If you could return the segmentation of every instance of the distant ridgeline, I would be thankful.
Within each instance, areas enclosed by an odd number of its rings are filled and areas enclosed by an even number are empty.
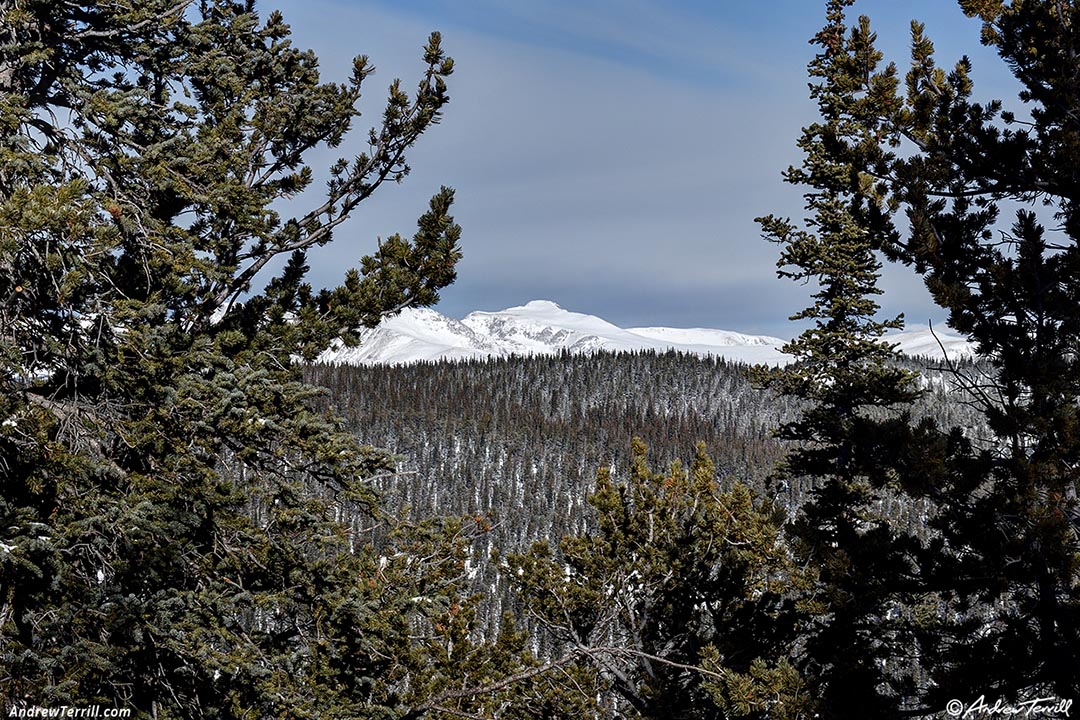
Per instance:
[[[639,436],[648,444],[654,466],[691,458],[696,442],[704,441],[722,479],[738,479],[786,509],[804,501],[810,485],[774,487],[767,478],[785,450],[770,432],[795,413],[792,401],[752,387],[746,376],[747,366],[722,359],[672,352],[616,353],[598,352],[390,366],[317,365],[306,368],[306,380],[329,389],[329,402],[364,442],[400,455],[399,474],[379,481],[391,508],[415,518],[451,515],[489,515],[494,525],[488,544],[505,552],[525,548],[532,540],[588,531],[592,520],[586,500],[600,466],[612,466],[617,474],[628,465],[631,438]],[[980,435],[978,415],[965,404],[967,396],[939,363],[910,359],[903,364],[922,373],[926,391],[915,412],[936,417],[945,425],[966,427],[974,438]],[[492,597],[498,578],[485,578],[491,564],[483,564],[477,588]],[[897,507],[895,512],[922,526],[922,513],[919,508]],[[967,375],[977,374],[978,367],[962,360],[956,368]]]

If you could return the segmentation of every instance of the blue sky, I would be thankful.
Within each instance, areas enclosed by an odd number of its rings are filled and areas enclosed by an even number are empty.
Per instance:
[[[399,186],[386,186],[339,231],[333,244],[312,253],[314,283],[331,285],[384,235],[410,234],[429,197],[444,183],[457,189],[455,216],[464,229],[458,283],[446,290],[438,310],[458,318],[475,309],[494,310],[542,298],[623,325],[705,326],[789,336],[796,331],[785,318],[805,306],[809,290],[775,278],[776,248],[760,238],[753,217],[769,213],[801,217],[801,192],[781,182],[780,171],[801,160],[795,144],[800,128],[815,118],[807,93],[805,66],[815,50],[806,41],[823,25],[824,3],[814,0],[706,1],[614,0],[385,0],[262,0],[261,11],[279,7],[293,28],[295,44],[316,50],[327,79],[343,79],[355,54],[368,54],[378,69],[371,81],[353,143],[320,159],[361,151],[367,125],[378,118],[384,89],[395,76],[411,86],[421,73],[420,49],[431,29],[443,32],[445,48],[456,62],[445,120],[423,137],[409,159],[414,172]],[[939,61],[949,66],[964,53],[974,58],[977,95],[1007,96],[1012,90],[1001,62],[978,43],[979,27],[947,0],[861,0],[853,11],[871,16],[887,55],[901,63],[906,57],[909,19],[922,19],[939,49]],[[888,313],[905,312],[910,324],[942,319],[917,280],[902,268],[886,268],[882,303]]]

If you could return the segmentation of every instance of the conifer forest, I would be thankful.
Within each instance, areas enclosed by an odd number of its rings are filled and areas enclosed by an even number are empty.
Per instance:
[[[940,60],[925,25],[911,22],[907,58],[886,58],[873,25],[852,0],[819,0],[823,26],[811,39],[806,73],[816,117],[793,139],[801,161],[782,175],[803,199],[803,217],[757,217],[761,237],[775,245],[776,275],[803,292],[782,366],[751,365],[679,352],[596,352],[363,366],[318,361],[334,342],[349,346],[402,309],[433,307],[458,276],[470,231],[455,220],[455,189],[439,188],[408,229],[382,239],[328,288],[310,280],[316,251],[348,236],[350,217],[407,178],[417,145],[437,144],[456,79],[452,36],[429,34],[408,80],[373,86],[374,60],[357,55],[344,82],[326,82],[318,57],[292,43],[288,19],[265,0],[0,0],[0,711],[4,717],[277,718],[404,720],[640,720],[1069,717],[1080,686],[1080,0],[958,0],[959,7],[1019,89],[1019,97],[984,98],[968,58]],[[975,347],[974,357],[941,361],[900,355],[886,334],[904,323],[881,309],[885,267],[921,281],[952,329]],[[358,134],[367,150],[321,167],[318,161]],[[379,107],[360,117],[361,95]]]

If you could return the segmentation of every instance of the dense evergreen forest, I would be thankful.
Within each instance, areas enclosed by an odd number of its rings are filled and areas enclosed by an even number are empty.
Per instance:
[[[350,136],[374,66],[360,54],[342,84],[322,81],[316,54],[295,48],[281,12],[259,13],[255,0],[0,0],[0,707],[6,717],[97,716],[102,707],[155,719],[341,718],[463,720],[788,720],[1068,714],[1080,690],[1080,24],[1078,0],[958,0],[1022,90],[1011,111],[999,100],[976,101],[969,58],[941,67],[922,24],[912,22],[907,68],[886,62],[868,17],[849,17],[854,0],[828,0],[807,71],[818,116],[797,138],[804,159],[783,176],[803,192],[804,218],[758,217],[762,236],[778,247],[777,273],[808,291],[788,366],[750,369],[678,354],[535,357],[471,363],[364,368],[310,366],[322,352],[407,307],[430,307],[456,278],[463,243],[450,187],[434,193],[410,234],[384,237],[331,287],[313,287],[308,260],[375,193],[407,178],[412,149],[443,117],[455,66],[436,31],[424,43],[413,86],[393,80],[358,155],[311,167]],[[899,357],[885,338],[903,319],[883,316],[878,300],[883,262],[920,278],[954,330],[975,346],[979,362],[937,370]]]
[[[476,548],[477,555],[520,550],[536,539],[552,541],[595,530],[595,514],[587,502],[600,468],[608,466],[617,477],[630,471],[632,438],[642,439],[654,464],[663,467],[677,461],[689,463],[696,443],[703,442],[722,479],[741,482],[793,515],[813,488],[809,478],[769,482],[788,445],[774,437],[778,427],[794,419],[805,403],[752,385],[748,366],[721,359],[678,353],[618,353],[598,352],[390,366],[312,365],[304,371],[308,382],[327,388],[326,400],[361,442],[390,451],[396,458],[395,469],[376,481],[393,511],[417,519],[449,515],[484,516],[495,527]],[[931,417],[950,427],[962,427],[974,439],[989,435],[966,387],[986,369],[966,361],[951,363],[898,357],[897,366],[920,374],[924,390],[912,411],[919,417]],[[482,563],[473,589],[485,595],[486,622],[495,628],[501,616],[502,600],[510,594],[491,564]],[[890,499],[887,510],[923,528],[925,509]]]

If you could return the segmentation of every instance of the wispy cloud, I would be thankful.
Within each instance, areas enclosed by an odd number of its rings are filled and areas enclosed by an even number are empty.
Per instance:
[[[424,137],[411,158],[414,171],[401,187],[386,188],[339,234],[342,239],[311,257],[314,281],[329,284],[371,247],[375,236],[410,231],[427,198],[442,184],[456,186],[465,255],[458,283],[444,294],[443,312],[460,316],[475,308],[497,309],[543,296],[624,325],[708,325],[779,334],[790,332],[785,318],[805,304],[806,290],[774,279],[775,248],[760,240],[753,217],[766,213],[801,216],[801,191],[782,184],[780,170],[801,160],[794,143],[801,126],[814,119],[803,67],[814,51],[805,42],[819,24],[820,7],[806,0],[778,0],[774,3],[662,3],[652,0],[547,1],[419,0],[399,4],[338,0],[289,0],[283,6],[301,44],[315,48],[331,76],[345,74],[351,54],[368,52],[379,69],[367,110],[378,115],[376,87],[399,75],[411,83],[419,70],[419,46],[432,28],[443,29],[446,47],[458,62],[445,122]],[[934,312],[918,282],[902,272],[888,273],[886,306],[925,320]]]

